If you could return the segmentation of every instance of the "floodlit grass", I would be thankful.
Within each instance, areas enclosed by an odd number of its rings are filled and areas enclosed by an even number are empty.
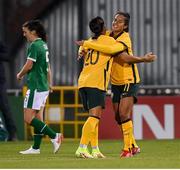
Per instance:
[[[100,147],[103,154],[108,157],[104,159],[85,159],[75,158],[74,154],[78,146],[79,141],[69,140],[64,140],[59,152],[56,154],[52,154],[52,147],[51,143],[47,141],[43,141],[41,148],[41,154],[37,155],[22,155],[18,153],[21,150],[28,149],[32,143],[32,141],[24,142],[0,142],[0,168],[62,168],[101,168],[105,169],[110,168],[146,168],[180,168],[180,140],[142,140],[137,142],[141,148],[141,153],[131,158],[119,159],[119,153],[123,143],[116,140],[100,140]]]

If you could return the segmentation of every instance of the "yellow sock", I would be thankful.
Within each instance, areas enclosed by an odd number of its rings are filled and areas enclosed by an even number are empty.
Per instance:
[[[88,145],[91,139],[92,133],[93,132],[95,131],[95,128],[97,124],[98,121],[99,123],[99,119],[93,117],[89,117],[86,121],[84,125],[83,125],[81,138],[80,143],[80,144],[84,145]]]
[[[92,149],[93,148],[98,146],[98,131],[99,127],[98,129],[99,125],[99,121],[98,121],[95,127],[95,131],[92,133],[90,142],[91,144]]]
[[[133,129],[133,123],[132,123],[132,134],[131,134],[131,138],[132,138],[132,147],[138,147],[137,143],[136,144],[135,137],[134,137],[134,133],[133,133],[134,132],[134,129]],[[132,121],[131,121],[132,122]]]
[[[126,150],[129,151],[132,145],[132,122],[130,119],[130,121],[123,123],[122,124],[123,137],[124,141],[124,149],[122,150]]]

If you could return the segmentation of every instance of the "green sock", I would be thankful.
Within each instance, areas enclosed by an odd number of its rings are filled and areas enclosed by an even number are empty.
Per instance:
[[[33,118],[31,122],[31,124],[34,128],[35,129],[41,133],[45,135],[47,135],[52,139],[54,139],[56,137],[56,133],[49,127],[43,122],[36,118]]]
[[[43,134],[38,131],[34,128],[34,143],[32,147],[34,149],[39,149],[40,147],[40,145],[42,140]]]

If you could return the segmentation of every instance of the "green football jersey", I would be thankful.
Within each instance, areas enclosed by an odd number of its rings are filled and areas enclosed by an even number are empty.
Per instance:
[[[49,90],[48,76],[48,66],[49,60],[48,56],[49,54],[47,45],[42,39],[38,38],[30,44],[30,45],[27,52],[27,59],[32,60],[33,62],[33,66],[31,70],[27,73],[27,85],[29,89],[37,89],[37,91],[45,91]]]

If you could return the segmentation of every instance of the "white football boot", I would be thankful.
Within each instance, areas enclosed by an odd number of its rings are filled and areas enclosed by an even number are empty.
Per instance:
[[[61,133],[56,133],[56,135],[55,139],[51,139],[51,141],[53,145],[54,150],[52,151],[55,153],[57,153],[59,149],[62,142],[63,136]]]
[[[24,151],[21,151],[18,153],[23,154],[40,154],[40,149],[33,149],[32,146],[30,148]]]

